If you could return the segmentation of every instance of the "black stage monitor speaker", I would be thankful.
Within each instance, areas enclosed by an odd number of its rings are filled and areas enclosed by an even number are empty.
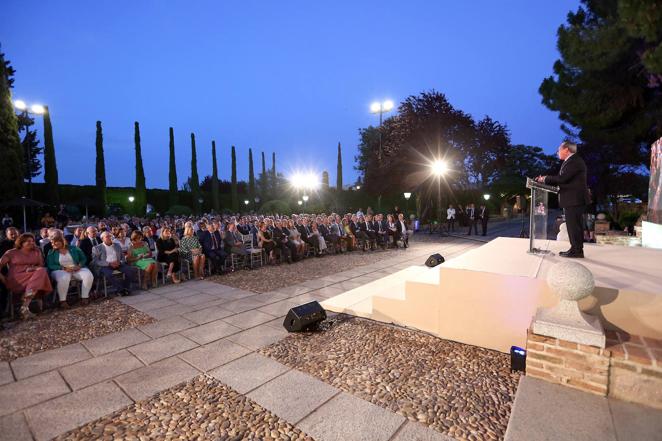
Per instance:
[[[429,267],[434,267],[444,262],[445,261],[444,257],[441,254],[437,253],[432,255],[426,260],[425,265]]]
[[[288,332],[297,332],[307,330],[315,327],[327,317],[326,312],[317,301],[312,301],[312,302],[297,306],[290,309],[285,318],[283,325]]]

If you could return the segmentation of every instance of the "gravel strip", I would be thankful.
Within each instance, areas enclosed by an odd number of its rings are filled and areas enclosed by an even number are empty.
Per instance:
[[[375,263],[380,260],[394,257],[399,255],[403,256],[412,252],[393,248],[385,250],[378,248],[377,250],[364,252],[360,250],[338,254],[330,254],[320,258],[310,257],[292,264],[284,263],[276,265],[268,265],[252,270],[239,270],[225,275],[210,277],[208,280],[246,290],[259,293],[272,291],[280,288],[292,286],[302,282],[332,275],[361,266]],[[420,242],[427,242],[433,241],[427,235],[416,240]],[[438,236],[432,236],[435,241],[439,240]],[[415,246],[414,241],[410,245]]]
[[[188,382],[162,392],[149,399],[140,401],[120,411],[87,424],[54,439],[59,440],[161,440],[165,439],[190,440],[241,440],[245,439],[274,440],[301,440],[312,441],[311,437],[307,436],[300,430],[266,410],[255,402],[242,395],[210,376],[201,375]]]
[[[156,320],[147,315],[113,299],[95,301],[84,307],[74,307],[68,310],[48,310],[38,315],[33,320],[9,322],[5,324],[6,328],[0,331],[0,361],[9,361],[45,350],[58,348],[70,344],[139,326],[155,322]]]
[[[424,333],[339,314],[322,325],[320,332],[295,334],[258,351],[291,367],[308,373],[338,388],[458,439],[503,439],[519,379],[519,373],[510,373],[510,356],[498,352],[445,340]]]

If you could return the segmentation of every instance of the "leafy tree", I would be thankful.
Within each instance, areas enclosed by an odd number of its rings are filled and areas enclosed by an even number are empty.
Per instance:
[[[8,60],[4,59],[4,54],[0,51],[0,176],[2,176],[2,184],[3,190],[0,194],[0,200],[11,199],[24,194],[24,186],[23,157],[18,132],[18,124],[11,97],[11,89],[13,85],[15,71]]]
[[[191,149],[192,153],[191,160],[191,175],[189,183],[190,189],[192,195],[193,207],[195,213],[200,213],[201,211],[200,197],[199,180],[197,168],[197,157],[196,150],[195,137],[194,133],[191,133]]]
[[[236,159],[236,155],[235,146],[232,146],[231,153],[231,180],[232,186],[231,190],[232,204],[232,208],[235,213],[238,212],[239,207],[238,204],[237,178]]]
[[[464,161],[467,171],[469,180],[477,183],[486,188],[499,174],[505,165],[506,157],[510,144],[510,135],[506,126],[492,119],[488,116],[486,116],[475,125],[475,138],[473,142],[465,146],[466,155]]]
[[[559,117],[564,123],[562,127],[571,138],[581,142],[580,152],[589,165],[589,182],[598,200],[602,200],[613,190],[614,176],[630,173],[640,167],[648,165],[649,148],[653,141],[662,136],[662,9],[657,2],[648,2],[637,0],[613,0],[607,1],[583,0],[577,11],[568,14],[567,23],[559,27],[557,44],[561,57],[554,65],[554,75],[544,79],[539,89],[545,105],[552,110],[559,112]]]
[[[216,145],[214,140],[212,140],[212,180],[211,184],[212,188],[212,205],[215,212],[220,212],[219,186],[218,173],[217,162],[216,149]]]
[[[101,214],[104,215],[106,210],[107,200],[107,186],[105,172],[105,163],[103,143],[102,122],[97,120],[96,125],[96,139],[95,143],[96,149],[96,168],[95,172],[96,178],[96,186],[98,197],[100,198]]]
[[[47,106],[44,106],[45,110],[43,124],[44,122],[44,177],[46,192],[46,197],[49,202],[56,205],[59,204],[58,179],[58,172],[57,168],[51,120],[50,116],[50,112]]]
[[[549,155],[545,154],[542,148],[535,146],[530,146],[519,144],[509,146],[506,152],[503,165],[498,176],[492,181],[491,189],[497,193],[503,193],[505,198],[525,193],[526,178],[540,175],[553,174],[558,168],[558,159],[553,155]]]
[[[248,192],[251,199],[255,198],[255,181],[254,168],[252,150],[253,149],[249,148],[249,180],[248,182],[249,188]]]
[[[43,149],[39,144],[36,130],[30,130],[30,127],[34,125],[34,119],[30,117],[27,112],[21,112],[17,117],[19,133],[24,130],[25,134],[21,142],[23,154],[25,178],[28,182],[29,197],[32,197],[32,179],[40,174],[42,166],[39,157]]]
[[[341,144],[339,141],[337,149],[338,150],[337,163],[337,171],[336,190],[341,191],[343,187],[342,161],[341,148]]]
[[[144,214],[146,211],[146,184],[143,163],[141,149],[141,141],[139,124],[136,120],[134,124],[135,161],[135,166],[136,170],[135,175],[135,191],[134,202],[135,212],[140,215]]]
[[[173,206],[178,204],[177,174],[176,165],[175,153],[174,134],[174,130],[171,126],[169,129],[169,197],[169,206]]]

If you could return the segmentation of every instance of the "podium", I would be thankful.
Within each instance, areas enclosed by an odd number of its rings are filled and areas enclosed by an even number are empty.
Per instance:
[[[552,252],[548,250],[536,247],[536,241],[547,241],[547,235],[548,197],[549,193],[557,194],[559,191],[559,187],[540,183],[528,177],[526,183],[526,188],[530,189],[531,193],[530,208],[529,231],[529,247],[528,254],[544,255]]]

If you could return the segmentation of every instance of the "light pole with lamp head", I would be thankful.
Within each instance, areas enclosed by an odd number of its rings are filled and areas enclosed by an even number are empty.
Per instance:
[[[43,115],[46,113],[46,107],[40,104],[34,104],[29,106],[22,100],[15,100],[13,104],[16,109],[20,111],[23,116],[27,119],[30,114]],[[32,185],[32,159],[30,156],[30,151],[26,149],[25,153],[26,159],[25,158],[28,178],[28,190],[29,198],[33,198]],[[25,137],[23,141],[24,143],[26,141],[29,133],[29,126],[26,125],[25,130]]]
[[[304,203],[304,209],[308,208],[307,207],[307,201],[309,200],[309,196],[305,194],[302,197],[302,199]]]
[[[443,176],[447,173],[448,169],[446,162],[440,159],[436,159],[430,163],[431,172],[433,176],[435,176],[437,180],[437,184],[438,188],[437,195],[438,215],[439,229],[440,235],[442,231],[441,227],[442,223],[441,191],[441,181]]]
[[[411,197],[412,193],[410,192],[404,192],[404,194],[403,194],[406,201],[406,208],[405,212],[408,212],[408,202]]]
[[[386,100],[382,102],[373,102],[370,107],[370,111],[374,114],[379,114],[379,129],[378,127],[379,135],[379,143],[378,160],[381,160],[382,156],[382,132],[383,114],[391,111],[394,107],[394,102],[390,100]]]

